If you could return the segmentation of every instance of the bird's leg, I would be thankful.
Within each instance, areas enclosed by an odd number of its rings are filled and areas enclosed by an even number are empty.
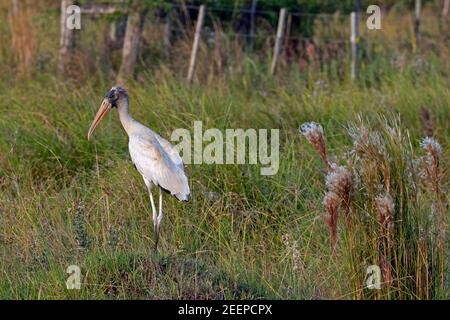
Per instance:
[[[149,194],[152,210],[152,215],[154,230],[154,235],[155,251],[157,251],[158,237],[158,219],[157,212],[153,197],[151,190],[151,187],[148,187]]]
[[[157,231],[158,235],[159,235],[161,224],[162,219],[163,217],[162,204],[163,196],[161,187],[159,187],[159,211],[157,219]]]

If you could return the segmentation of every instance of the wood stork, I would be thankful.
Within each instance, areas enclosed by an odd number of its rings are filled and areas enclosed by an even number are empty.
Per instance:
[[[187,177],[184,172],[184,168],[182,160],[175,148],[165,139],[142,124],[132,118],[129,112],[129,99],[127,91],[121,87],[116,86],[110,89],[107,93],[94,119],[88,132],[88,141],[90,139],[97,126],[112,108],[117,108],[121,123],[129,138],[129,151],[132,161],[139,172],[142,176],[149,193],[154,229],[154,238],[155,252],[157,249],[161,224],[163,216],[162,203],[162,191],[164,190],[169,192],[181,201],[187,201],[190,191]],[[159,207],[157,212],[151,188],[156,185],[159,190]]]

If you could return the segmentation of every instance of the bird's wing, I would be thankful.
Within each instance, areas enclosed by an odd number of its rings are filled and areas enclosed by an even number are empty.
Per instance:
[[[168,152],[166,152],[156,135],[131,136],[129,142],[129,149],[131,158],[137,169],[146,179],[167,190],[174,195],[180,200],[187,200],[190,192],[187,178],[183,171],[183,167],[174,162]]]
[[[178,152],[172,144],[168,141],[157,134],[155,134],[155,137],[158,141],[163,149],[167,154],[175,165],[179,167],[183,170],[184,170],[184,166],[183,161]]]

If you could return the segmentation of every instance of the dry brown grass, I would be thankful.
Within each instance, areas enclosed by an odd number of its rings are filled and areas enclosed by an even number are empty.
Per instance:
[[[442,146],[433,138],[424,138],[421,145],[426,154],[420,158],[420,165],[414,167],[412,151],[407,146],[411,144],[408,133],[402,131],[399,122],[390,126],[384,118],[376,125],[367,123],[360,116],[358,122],[348,130],[353,142],[353,149],[340,158],[352,168],[352,173],[345,167],[334,163],[329,166],[325,180],[326,192],[322,202],[325,211],[324,220],[329,229],[332,252],[337,261],[348,257],[348,268],[353,274],[368,256],[380,267],[383,280],[384,291],[387,297],[401,297],[408,291],[413,292],[419,298],[428,299],[445,287],[447,234],[448,229],[446,209],[448,205],[442,192],[445,187],[441,166]],[[314,123],[307,123],[301,126],[301,131],[326,165],[325,135],[321,125]],[[432,214],[423,217],[416,202],[422,194],[428,194],[432,200],[427,209]],[[340,226],[339,207],[346,210],[346,223]],[[358,279],[355,284],[356,292],[362,292],[364,288]],[[415,183],[418,177],[422,178],[423,184]],[[358,184],[354,187],[353,174]],[[414,281],[403,281],[407,277]]]
[[[20,1],[16,0],[11,2],[11,6],[9,12],[10,13],[9,18],[12,37],[12,49],[17,65],[17,70],[20,75],[26,75],[35,58],[37,46],[35,40],[32,23],[32,2],[26,0]]]

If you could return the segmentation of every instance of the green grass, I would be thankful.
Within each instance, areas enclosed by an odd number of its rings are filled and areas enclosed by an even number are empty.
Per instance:
[[[2,89],[0,103],[1,164],[0,171],[1,231],[0,296],[4,298],[257,298],[360,298],[387,297],[389,293],[401,298],[417,298],[407,280],[401,282],[406,288],[385,289],[376,294],[358,291],[364,280],[365,268],[374,261],[372,242],[377,240],[370,232],[364,235],[356,261],[348,262],[347,234],[340,219],[337,260],[332,257],[326,225],[321,217],[324,209],[321,203],[324,192],[324,171],[319,159],[298,131],[298,125],[312,119],[324,125],[330,154],[340,155],[351,149],[351,140],[344,127],[356,121],[361,113],[376,131],[382,129],[382,116],[393,126],[396,121],[416,150],[423,133],[419,117],[422,105],[428,107],[434,116],[436,137],[445,148],[449,142],[448,126],[450,93],[447,78],[434,75],[420,78],[420,86],[408,75],[395,74],[378,88],[367,88],[344,84],[332,84],[333,88],[315,95],[300,81],[279,85],[272,83],[262,95],[261,87],[244,92],[238,85],[245,77],[235,79],[227,86],[199,86],[191,89],[171,79],[159,84],[148,78],[144,84],[131,83],[128,87],[133,116],[168,138],[174,128],[193,129],[193,120],[202,120],[204,127],[231,128],[277,128],[281,129],[280,169],[276,176],[259,176],[259,167],[247,165],[189,165],[187,169],[193,195],[189,203],[180,203],[166,196],[160,255],[152,254],[152,225],[148,197],[143,181],[129,160],[126,137],[114,112],[102,124],[91,144],[86,139],[86,132],[106,87],[102,85],[76,87],[61,84],[51,76]],[[65,290],[66,268],[72,263],[82,268],[83,284],[81,291]],[[292,251],[281,239],[286,233],[297,243],[301,264],[298,269]],[[372,224],[360,219],[367,209],[363,199],[352,211],[362,229]],[[424,196],[423,211],[430,211],[430,197]],[[443,298],[447,294],[441,286],[432,297]],[[405,280],[412,275],[410,270],[404,270]],[[394,181],[403,181],[401,170]],[[207,196],[215,191],[216,197]]]
[[[224,299],[445,299],[450,297],[448,269],[448,244],[436,241],[440,225],[432,209],[442,202],[441,210],[448,221],[448,173],[450,133],[450,68],[446,44],[407,56],[404,68],[393,67],[392,59],[404,53],[402,45],[385,47],[381,43],[361,61],[360,81],[352,84],[348,75],[348,61],[333,59],[327,64],[305,68],[283,67],[275,78],[267,75],[270,52],[262,52],[235,62],[231,56],[221,74],[209,74],[205,48],[201,50],[198,79],[192,88],[185,85],[180,72],[172,72],[171,67],[185,65],[184,57],[175,57],[172,65],[151,64],[146,71],[140,64],[138,80],[127,83],[133,117],[168,139],[175,128],[193,129],[193,121],[202,121],[204,128],[273,128],[280,129],[280,168],[275,176],[261,176],[259,165],[188,165],[186,169],[192,193],[189,203],[181,203],[166,195],[159,254],[153,253],[153,227],[147,189],[129,159],[126,135],[114,110],[101,124],[90,143],[86,140],[87,131],[104,94],[113,85],[104,71],[110,67],[96,60],[102,47],[96,44],[105,37],[95,21],[88,24],[80,47],[89,49],[74,65],[82,65],[79,82],[55,77],[58,30],[57,7],[47,9],[45,3],[33,17],[38,45],[37,61],[28,75],[16,76],[14,57],[9,49],[10,33],[5,4],[0,9],[0,41],[5,44],[0,50],[0,297],[8,299]],[[299,132],[299,125],[309,121],[320,123],[324,130],[330,159],[350,169],[355,182],[347,224],[342,211],[338,221],[337,252],[333,255],[327,225],[323,220],[326,170],[316,152]],[[394,242],[388,244],[388,255],[394,281],[380,290],[364,290],[366,267],[379,263],[383,245],[376,209],[376,198],[389,186],[394,205]],[[438,196],[419,174],[420,158],[426,155],[419,143],[430,125],[437,141],[442,145],[440,191]],[[350,154],[354,142],[346,129],[363,126],[378,137],[386,152],[378,157]],[[82,290],[66,290],[66,268],[71,265],[81,266]],[[423,107],[431,114],[432,123],[425,123],[421,116]],[[419,56],[425,63],[416,63]]]

